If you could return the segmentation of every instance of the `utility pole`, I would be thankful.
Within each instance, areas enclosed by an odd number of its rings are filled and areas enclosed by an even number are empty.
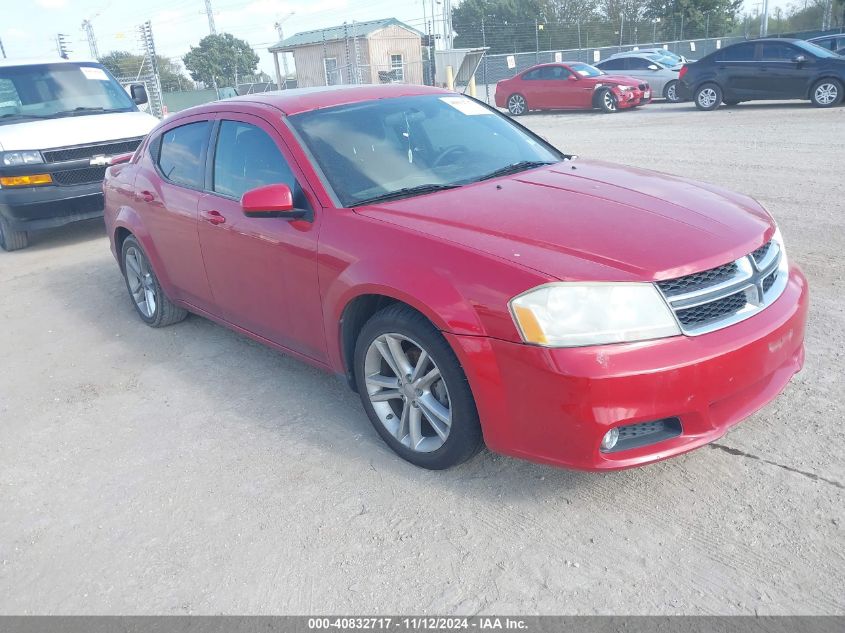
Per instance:
[[[763,0],[762,7],[762,11],[760,25],[760,37],[766,37],[768,32],[768,0]]]
[[[207,14],[209,30],[212,35],[217,35],[217,31],[214,19],[214,15],[211,0],[205,0],[206,14]]]
[[[89,51],[92,59],[97,60],[99,59],[99,55],[95,36],[92,23],[87,19],[82,22],[82,28],[86,35],[88,41]]]
[[[2,39],[0,39],[0,53],[2,53],[2,56],[5,60],[6,56],[5,49],[2,42]]]
[[[290,12],[275,22],[274,26],[277,32],[280,42],[284,41],[283,23],[292,16],[293,16],[295,12]],[[281,51],[284,74],[282,81],[282,85],[279,86],[279,89],[286,89],[286,84],[288,73],[287,52]]]
[[[624,12],[620,12],[620,18],[619,41],[619,49],[621,52],[623,41],[624,19]]]
[[[68,59],[68,56],[71,51],[68,47],[67,39],[68,35],[59,33],[56,37],[57,50],[60,56],[64,59]]]
[[[535,63],[539,63],[539,31],[540,27],[539,23],[537,19],[535,19]]]

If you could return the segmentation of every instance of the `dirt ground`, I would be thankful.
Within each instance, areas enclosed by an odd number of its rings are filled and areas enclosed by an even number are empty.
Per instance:
[[[93,614],[337,613],[684,614],[845,614],[845,424],[845,217],[845,178],[842,171],[845,107],[821,111],[804,104],[747,104],[703,114],[688,105],[654,105],[635,112],[531,115],[522,120],[565,151],[697,178],[752,194],[770,209],[781,225],[791,258],[805,270],[813,291],[805,368],[778,399],[713,446],[643,469],[600,475],[568,472],[484,453],[467,464],[446,472],[425,472],[400,460],[379,440],[354,395],[341,382],[198,317],[162,331],[148,328],[135,316],[100,222],[37,235],[30,250],[0,254],[0,613]]]

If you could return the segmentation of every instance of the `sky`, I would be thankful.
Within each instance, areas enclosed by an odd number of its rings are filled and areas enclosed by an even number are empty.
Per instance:
[[[22,0],[19,11],[8,11],[14,0],[0,0],[0,26],[0,36],[8,58],[56,55],[56,33],[67,34],[72,58],[90,58],[87,41],[81,27],[82,20],[91,20],[101,55],[113,50],[138,50],[137,26],[147,20],[151,21],[157,53],[172,58],[179,58],[209,32],[204,0]],[[218,32],[228,32],[249,42],[261,58],[259,69],[273,76],[272,56],[265,50],[279,39],[273,24],[282,18],[285,37],[301,31],[333,26],[348,22],[394,17],[424,31],[423,0],[211,0]],[[770,0],[770,7],[785,7],[789,0]],[[761,0],[745,0],[749,10]],[[430,15],[430,0],[425,0]]]

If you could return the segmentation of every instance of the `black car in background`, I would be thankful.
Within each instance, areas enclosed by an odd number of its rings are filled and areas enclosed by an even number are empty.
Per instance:
[[[809,39],[808,41],[817,45],[823,48],[828,49],[840,55],[845,55],[845,33],[840,33],[840,34],[821,36]]]
[[[762,100],[808,99],[817,107],[832,107],[842,102],[845,91],[845,57],[806,41],[786,38],[768,38],[744,42],[728,46],[682,68],[679,75],[681,95],[693,100],[698,109],[713,110],[721,104],[734,105],[743,101]]]

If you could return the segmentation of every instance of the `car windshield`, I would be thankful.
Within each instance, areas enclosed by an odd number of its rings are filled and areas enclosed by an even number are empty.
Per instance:
[[[842,56],[829,50],[810,42],[804,41],[794,41],[793,44],[819,58],[837,58]]]
[[[135,106],[124,89],[98,64],[56,63],[0,67],[0,124],[13,123],[20,120],[50,118],[107,112],[136,110]]]
[[[564,156],[502,115],[476,101],[460,95],[437,94],[382,99],[310,111],[290,116],[288,120],[312,154],[338,198],[344,206],[355,206],[380,199],[404,197],[457,186],[562,160]]]
[[[595,67],[584,63],[577,62],[569,64],[570,69],[585,77],[596,77],[605,74],[603,71]]]

